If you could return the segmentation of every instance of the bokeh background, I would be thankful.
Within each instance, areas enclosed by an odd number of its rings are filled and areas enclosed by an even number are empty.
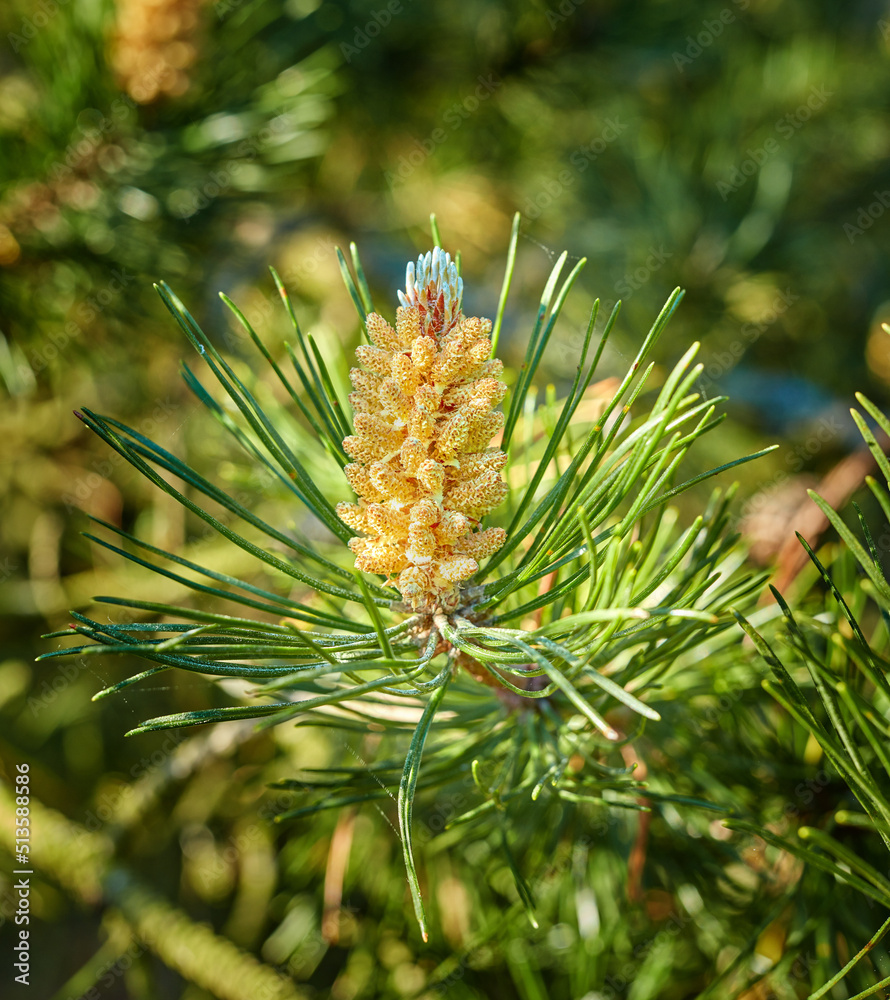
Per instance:
[[[216,703],[213,685],[186,678],[93,704],[90,696],[126,671],[119,663],[34,664],[55,642],[41,638],[99,593],[157,595],[158,583],[83,537],[89,514],[135,531],[157,545],[214,558],[213,541],[194,535],[181,510],[92,440],[71,412],[83,404],[130,423],[259,505],[272,502],[249,465],[230,453],[178,376],[187,347],[151,286],[166,279],[220,345],[237,357],[245,347],[216,295],[226,290],[268,342],[287,329],[266,267],[276,266],[324,350],[348,352],[357,340],[355,315],[340,278],[334,246],[357,242],[377,301],[393,308],[406,261],[429,248],[429,213],[436,212],[447,250],[461,250],[469,313],[492,315],[514,211],[523,215],[514,295],[507,315],[503,355],[516,362],[545,276],[560,251],[589,260],[546,365],[557,390],[573,370],[590,301],[625,302],[607,374],[619,374],[673,287],[688,291],[657,358],[666,365],[700,340],[704,394],[728,393],[730,417],[702,465],[778,441],[772,456],[744,469],[739,519],[761,561],[777,554],[802,495],[858,447],[848,409],[860,389],[886,409],[890,384],[890,340],[879,325],[890,318],[890,8],[877,0],[734,0],[710,3],[591,0],[441,4],[385,0],[9,0],[0,11],[0,747],[3,769],[28,760],[47,833],[58,839],[58,878],[41,880],[33,902],[42,941],[33,995],[196,999],[218,995],[133,938],[125,913],[152,905],[197,953],[233,942],[247,977],[278,969],[299,996],[612,997],[628,988],[621,962],[656,962],[681,850],[663,827],[661,882],[634,900],[603,902],[624,881],[633,831],[613,830],[618,846],[595,865],[603,910],[593,934],[580,887],[593,842],[535,863],[547,918],[534,930],[495,875],[473,882],[488,857],[484,844],[430,852],[427,862],[437,879],[438,938],[423,948],[406,908],[398,841],[385,809],[333,814],[280,829],[263,821],[281,807],[265,785],[332,756],[324,735],[310,727],[259,735],[238,726],[186,740],[122,735],[146,716]],[[629,996],[698,996],[723,948],[718,930],[702,922],[669,978],[673,992],[651,993],[637,976]],[[9,878],[0,875],[2,935],[11,931]],[[150,885],[157,896],[147,904],[130,883]],[[751,903],[750,933],[767,910]],[[198,939],[202,921],[218,936]]]

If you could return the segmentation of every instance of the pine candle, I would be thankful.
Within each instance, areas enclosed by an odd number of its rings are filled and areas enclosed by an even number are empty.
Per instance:
[[[337,504],[337,514],[359,534],[348,542],[358,570],[386,575],[415,612],[455,611],[460,604],[460,584],[478,571],[480,561],[497,551],[507,539],[502,527],[479,528],[481,519],[504,500],[508,488],[501,475],[507,455],[489,443],[504,424],[504,413],[494,410],[506,394],[501,361],[491,358],[490,320],[465,317],[461,311],[463,283],[450,256],[438,247],[407,266],[406,292],[400,294],[395,329],[375,312],[366,317],[371,345],[360,346],[355,353],[362,367],[350,370],[355,434],[343,440],[344,449],[354,461],[344,470],[359,502]]]

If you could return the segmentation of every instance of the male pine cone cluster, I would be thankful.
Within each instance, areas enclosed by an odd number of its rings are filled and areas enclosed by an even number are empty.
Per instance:
[[[165,96],[178,97],[186,92],[190,84],[190,71],[198,57],[204,0],[118,0],[111,58],[119,83],[132,98],[142,104],[149,104]]]
[[[460,583],[478,571],[478,561],[496,552],[506,541],[506,532],[497,526],[479,530],[480,519],[503,501],[508,489],[500,474],[506,462],[505,452],[487,445],[504,424],[504,413],[494,411],[506,392],[501,361],[491,359],[490,320],[464,317],[461,311],[462,282],[449,255],[437,248],[407,266],[406,292],[401,294],[395,329],[376,313],[366,317],[371,345],[358,347],[356,354],[361,367],[350,371],[355,434],[343,440],[344,451],[355,461],[344,469],[359,502],[337,504],[339,518],[359,534],[348,542],[359,570],[389,576],[412,609],[423,612],[454,611],[460,603]]]

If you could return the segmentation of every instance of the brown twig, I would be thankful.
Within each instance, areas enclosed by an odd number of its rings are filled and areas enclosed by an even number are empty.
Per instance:
[[[636,837],[628,858],[627,897],[632,902],[639,902],[643,899],[642,884],[642,877],[646,861],[647,853],[648,834],[651,822],[651,812],[640,812],[639,823]],[[635,766],[635,776],[640,780],[645,780],[648,772],[646,764],[638,755],[632,744],[628,743],[621,748],[621,754],[627,766]],[[638,796],[637,801],[640,805],[649,806],[649,801],[643,796]]]
[[[806,496],[788,520],[788,537],[778,552],[774,585],[781,593],[791,584],[806,565],[809,557],[792,530],[800,533],[814,549],[829,524],[828,519],[819,507]],[[845,457],[832,468],[819,483],[815,491],[835,510],[845,505],[877,464],[869,448],[861,448]],[[885,452],[890,442],[883,435],[879,442]]]
[[[338,945],[340,933],[340,917],[343,893],[343,887],[353,840],[355,817],[355,810],[343,810],[339,815],[329,848],[324,883],[324,910],[322,920],[322,935],[329,944]]]

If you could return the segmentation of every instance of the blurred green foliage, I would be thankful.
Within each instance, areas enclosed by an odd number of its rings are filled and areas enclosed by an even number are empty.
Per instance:
[[[106,664],[33,665],[42,632],[65,625],[68,607],[88,609],[96,592],[158,597],[145,578],[80,537],[87,512],[192,555],[212,544],[181,512],[86,436],[70,410],[85,403],[130,422],[242,496],[274,509],[280,501],[194,412],[175,370],[186,349],[162,314],[150,281],[166,278],[224,349],[239,354],[242,342],[215,298],[225,288],[267,340],[284,330],[264,265],[275,263],[325,349],[351,346],[357,331],[332,247],[357,239],[379,301],[391,301],[406,261],[429,246],[427,215],[435,210],[450,248],[462,250],[470,313],[493,314],[513,210],[525,214],[515,290],[502,341],[509,359],[521,358],[524,308],[561,248],[591,259],[566,320],[580,335],[556,343],[547,362],[557,387],[572,372],[591,297],[625,300],[611,370],[621,371],[670,287],[684,285],[688,297],[657,357],[665,365],[701,339],[705,393],[731,387],[738,417],[701,466],[780,438],[776,456],[744,471],[747,494],[763,480],[773,493],[801,472],[821,473],[854,444],[845,408],[860,388],[886,411],[890,350],[878,322],[888,317],[890,12],[884,3],[775,0],[625,5],[605,0],[463,3],[216,0],[170,29],[186,47],[168,52],[189,88],[140,103],[139,80],[114,61],[124,11],[144,7],[153,26],[185,3],[9,1],[0,12],[0,551],[0,760],[8,778],[15,762],[31,762],[33,795],[99,840],[83,840],[188,914],[321,997],[695,998],[739,957],[712,997],[736,996],[755,973],[773,970],[746,998],[804,996],[868,940],[883,918],[849,889],[804,877],[786,855],[726,830],[704,813],[663,805],[644,821],[567,809],[548,828],[521,830],[516,855],[539,904],[532,929],[496,843],[448,834],[430,840],[421,862],[435,886],[432,945],[422,946],[413,928],[390,806],[272,826],[265,820],[299,799],[266,786],[312,768],[378,752],[367,736],[334,746],[313,727],[259,734],[236,728],[180,744],[159,733],[124,741],[122,734],[146,716],[215,706],[229,694],[187,678],[93,705],[91,694],[128,672]],[[780,830],[819,825],[850,797],[803,731],[760,692],[761,664],[722,646],[672,675],[663,722],[634,747],[655,789],[680,786]],[[201,999],[211,995],[147,949],[131,952],[127,895],[94,860],[103,898],[64,878],[64,850],[33,895],[44,957],[34,995]],[[473,790],[459,779],[452,790],[416,810],[433,835]],[[0,885],[3,951],[11,928],[8,875]],[[854,830],[849,840],[877,865],[882,855]],[[846,563],[841,589],[860,586]],[[816,580],[810,569],[797,582],[801,594]]]

